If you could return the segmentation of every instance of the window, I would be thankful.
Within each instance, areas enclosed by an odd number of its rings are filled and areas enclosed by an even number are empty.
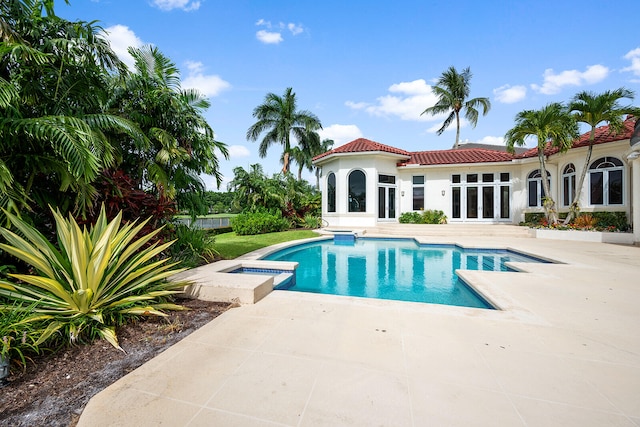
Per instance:
[[[528,176],[527,186],[528,190],[528,207],[543,207],[543,200],[545,196],[543,187],[542,182],[542,176],[541,171],[538,169],[530,173]],[[547,179],[550,186],[550,174],[547,170]]]
[[[327,212],[336,212],[336,178],[334,173],[330,173],[327,178]]]
[[[378,182],[382,184],[395,184],[395,176],[387,175],[380,174],[378,178]]]
[[[424,190],[425,176],[412,176],[413,190],[413,211],[420,210],[424,210],[425,205],[424,202]]]
[[[618,205],[623,203],[623,164],[619,159],[612,157],[603,157],[592,162],[589,168],[590,188],[590,205]]]
[[[575,196],[576,178],[576,172],[575,167],[572,163],[568,163],[563,170],[562,176],[563,184],[563,206],[570,206]]]
[[[348,200],[349,212],[366,212],[366,178],[365,173],[359,170],[355,170],[350,173],[348,179]]]

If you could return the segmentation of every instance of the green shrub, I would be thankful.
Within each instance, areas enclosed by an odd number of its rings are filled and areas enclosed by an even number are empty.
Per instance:
[[[322,227],[322,218],[315,215],[310,214],[306,214],[308,215],[305,215],[302,221],[302,227],[308,229],[317,229]]]
[[[405,212],[400,215],[399,220],[400,223],[418,224],[443,224],[447,222],[447,218],[443,211],[439,210],[426,210],[421,212]]]
[[[425,210],[422,215],[422,223],[427,224],[444,224],[447,222],[447,218],[443,211],[439,210]]]
[[[278,211],[271,213],[264,211],[259,211],[255,212],[247,212],[239,214],[234,218],[233,218],[231,223],[233,231],[238,235],[251,235],[268,233],[288,230],[291,225],[287,219],[283,218],[281,213]]]
[[[545,218],[545,217],[544,213],[538,213],[528,212],[530,213],[525,213],[525,221],[523,221],[527,224],[540,224]]]
[[[422,215],[418,212],[404,212],[400,215],[399,220],[399,222],[402,223],[413,224],[417,224],[422,223]]]
[[[102,337],[119,349],[115,328],[130,318],[142,315],[166,316],[161,310],[183,309],[177,305],[164,302],[165,298],[179,292],[184,283],[165,281],[168,277],[182,270],[174,270],[175,263],[166,264],[167,259],[157,259],[173,242],[148,244],[162,229],[157,229],[136,239],[148,220],[140,223],[132,222],[121,228],[121,214],[108,223],[104,207],[93,227],[81,229],[71,215],[67,220],[58,212],[53,212],[57,233],[57,247],[51,243],[37,230],[14,215],[6,213],[10,221],[24,238],[2,227],[0,232],[9,244],[0,244],[1,249],[32,266],[32,274],[8,274],[15,282],[0,279],[0,296],[18,303],[34,304],[34,309],[26,322],[46,322],[47,326],[35,345],[41,344],[60,330],[72,343],[86,338]]]
[[[612,228],[616,230],[622,231],[626,231],[630,229],[625,212],[591,212],[590,214],[597,220],[597,224],[598,228]]]
[[[0,305],[0,357],[8,361],[13,365],[17,364],[26,367],[26,360],[30,355],[39,354],[39,349],[37,343],[42,333],[42,327],[38,323],[30,322],[25,322],[32,314],[35,304],[27,307],[17,303]]]
[[[183,267],[192,268],[211,262],[216,257],[217,253],[213,247],[215,240],[214,234],[208,231],[183,224],[177,224],[172,231],[172,238],[176,239],[173,245],[169,248],[169,252],[173,260],[180,262]]]

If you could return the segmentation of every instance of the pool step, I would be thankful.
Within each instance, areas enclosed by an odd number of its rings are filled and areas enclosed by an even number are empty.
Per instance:
[[[367,234],[401,235],[404,236],[449,236],[453,237],[460,236],[477,236],[531,238],[529,228],[515,225],[493,224],[385,224],[366,229]]]

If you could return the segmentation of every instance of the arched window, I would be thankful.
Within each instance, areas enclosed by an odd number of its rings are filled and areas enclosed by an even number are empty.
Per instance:
[[[590,188],[590,205],[618,205],[623,203],[623,165],[622,161],[614,157],[603,157],[592,162],[589,168]]]
[[[542,182],[542,176],[541,171],[538,169],[531,172],[528,176],[527,185],[528,183],[528,207],[543,207],[543,200],[545,196],[543,187]],[[548,181],[550,182],[550,173],[546,171]]]
[[[573,163],[568,163],[565,167],[562,174],[563,186],[563,206],[570,206],[576,193],[575,189],[576,183],[576,172],[575,167]]]
[[[359,170],[354,170],[349,174],[348,181],[348,200],[349,212],[366,212],[366,177],[363,171]]]
[[[336,212],[336,178],[334,173],[330,173],[327,178],[327,212]]]

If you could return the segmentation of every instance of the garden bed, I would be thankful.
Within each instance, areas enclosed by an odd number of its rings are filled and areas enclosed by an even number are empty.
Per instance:
[[[611,232],[584,230],[562,230],[538,228],[530,228],[530,233],[532,237],[544,239],[575,241],[593,242],[634,245],[634,237],[633,233],[623,232]]]
[[[0,426],[74,426],[90,398],[111,384],[216,317],[229,308],[230,304],[186,299],[178,302],[191,310],[167,312],[168,318],[150,317],[118,329],[119,342],[126,353],[119,351],[103,340],[96,340],[90,344],[73,346],[54,353],[48,353],[33,360],[28,366],[26,373],[16,371],[9,377],[10,383],[0,389]]]

